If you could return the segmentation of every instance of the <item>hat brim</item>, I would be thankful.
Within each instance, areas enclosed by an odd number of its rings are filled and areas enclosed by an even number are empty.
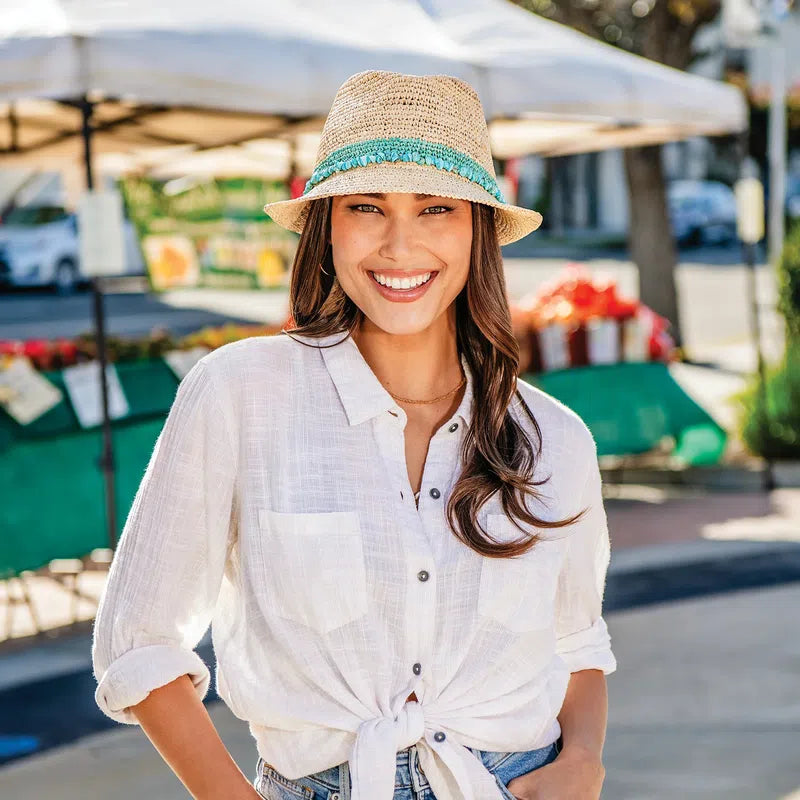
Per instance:
[[[544,217],[537,211],[501,202],[481,186],[462,176],[433,166],[404,161],[388,162],[374,163],[335,173],[316,185],[306,194],[300,197],[266,204],[263,209],[278,225],[298,233],[302,233],[311,200],[329,196],[377,192],[422,193],[483,203],[496,209],[495,219],[498,241],[501,246],[518,240],[539,228]]]

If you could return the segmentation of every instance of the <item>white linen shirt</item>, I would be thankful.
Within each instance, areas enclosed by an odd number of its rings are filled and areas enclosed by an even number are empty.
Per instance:
[[[564,529],[537,529],[545,539],[521,558],[484,558],[458,540],[446,524],[444,508],[460,469],[460,446],[473,413],[473,375],[462,356],[467,382],[461,405],[431,438],[416,509],[403,446],[406,414],[377,379],[351,337],[321,351],[282,334],[249,338],[222,346],[200,359],[182,380],[126,520],[94,623],[92,654],[98,707],[119,723],[138,724],[129,709],[155,689],[188,672],[201,699],[207,694],[211,674],[194,649],[212,622],[217,692],[236,716],[248,722],[260,756],[290,780],[350,761],[352,800],[392,800],[397,751],[417,743],[422,768],[438,800],[500,800],[504,796],[492,774],[470,750],[525,751],[550,745],[562,733],[558,720],[571,672],[589,668],[609,674],[617,668],[601,609],[610,548],[594,439],[582,419],[555,399],[519,378],[516,384],[542,429],[543,446],[535,477],[552,476],[541,488],[545,502],[527,501],[531,511],[546,519],[561,518],[589,506],[582,521]],[[478,521],[498,541],[521,537],[494,496],[479,510]],[[533,427],[515,398],[510,408],[535,444]],[[345,337],[338,333],[306,343],[327,346]],[[412,690],[420,702],[405,702]]]

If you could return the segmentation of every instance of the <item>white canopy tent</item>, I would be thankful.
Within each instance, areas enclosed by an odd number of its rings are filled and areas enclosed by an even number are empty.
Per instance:
[[[336,4],[315,0],[273,0],[268,4],[236,0],[211,5],[185,0],[105,3],[100,0],[30,0],[0,14],[0,159],[48,165],[76,153],[75,139],[80,140],[83,117],[79,101],[86,96],[93,104],[93,147],[95,152],[122,152],[189,142],[204,149],[300,131],[320,126],[316,117],[327,112],[335,91],[348,75],[367,68],[426,72],[445,72],[470,80],[475,72],[461,57],[461,48],[446,36],[418,4],[409,0],[372,0],[367,9],[357,0],[343,0]]]
[[[305,143],[303,147],[288,147],[282,173],[309,174],[315,154],[315,139],[337,88],[349,75],[363,69],[386,69],[422,74],[441,72],[467,79],[478,91],[490,122],[493,150],[500,157],[532,153],[553,155],[740,131],[747,126],[746,106],[738,89],[636,57],[501,0],[344,0],[273,0],[268,4],[237,0],[212,5],[186,0],[105,3],[100,0],[18,0],[0,16],[0,162],[48,168],[79,161],[86,97],[91,103],[93,153],[116,153],[116,163],[145,168],[161,162],[170,145],[189,144],[204,151],[224,146],[227,167],[235,163],[231,148],[249,141],[256,155],[265,146],[274,154],[274,139]],[[201,169],[211,166],[205,155]]]
[[[747,106],[740,89],[642,58],[529,12],[505,0],[423,0],[428,13],[466,52],[467,59],[480,70],[478,88],[488,117],[493,120],[492,135],[494,153],[500,157],[535,152],[546,156],[670,141],[700,135],[716,135],[744,130],[747,126]]]

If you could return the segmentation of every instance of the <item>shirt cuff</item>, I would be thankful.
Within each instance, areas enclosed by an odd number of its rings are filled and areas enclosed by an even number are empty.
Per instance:
[[[95,700],[101,711],[112,719],[125,724],[140,724],[136,716],[127,709],[145,699],[152,690],[167,684],[184,674],[189,674],[200,699],[204,699],[210,684],[210,672],[205,663],[195,652],[176,645],[159,644],[138,647],[125,653],[112,662],[98,683],[95,693]]]
[[[569,669],[570,673],[586,669],[600,669],[607,675],[613,673],[618,666],[610,645],[610,636],[605,621],[601,615],[589,628],[560,637],[557,641],[556,652],[564,661]]]

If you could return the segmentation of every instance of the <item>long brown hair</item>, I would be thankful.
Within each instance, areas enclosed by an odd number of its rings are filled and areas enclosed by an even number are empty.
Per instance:
[[[586,509],[569,518],[556,521],[541,520],[527,510],[523,501],[525,493],[540,498],[536,488],[550,479],[532,480],[542,445],[541,428],[516,387],[519,362],[519,346],[513,333],[500,248],[497,240],[492,207],[472,201],[473,232],[470,267],[466,284],[456,299],[457,340],[458,352],[464,354],[473,375],[474,409],[471,423],[462,443],[462,471],[447,502],[446,515],[454,534],[477,553],[493,557],[508,557],[526,553],[541,537],[527,535],[523,541],[495,543],[476,521],[479,508],[496,492],[500,492],[504,514],[530,525],[553,529],[570,525],[582,517]],[[359,328],[364,315],[337,282],[329,242],[332,198],[310,200],[308,214],[293,261],[289,300],[294,333],[315,338],[346,331],[350,335]],[[536,447],[509,411],[509,402],[515,393],[536,431]]]

